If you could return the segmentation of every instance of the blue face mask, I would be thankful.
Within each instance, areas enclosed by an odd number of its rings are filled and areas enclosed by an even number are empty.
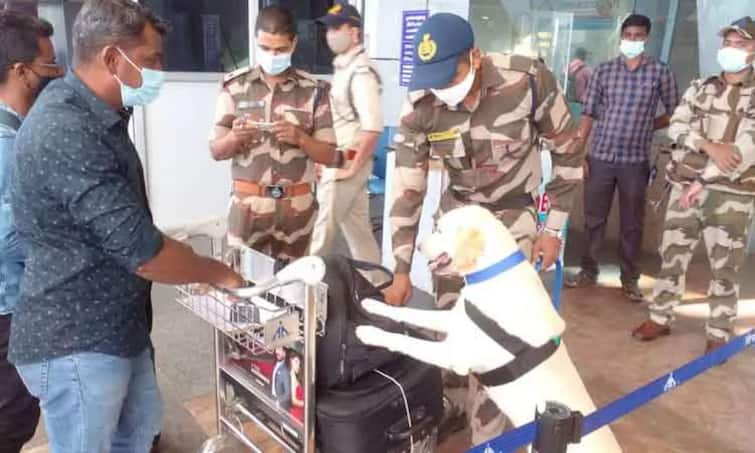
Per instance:
[[[154,70],[147,68],[139,68],[119,47],[118,50],[129,63],[141,73],[142,85],[136,88],[124,84],[117,75],[113,75],[120,84],[121,90],[122,103],[124,107],[144,106],[151,103],[158,97],[166,74],[162,71]]]
[[[256,55],[259,64],[265,73],[272,76],[276,76],[287,70],[291,65],[292,53],[288,53],[274,54],[257,47],[257,51]]]

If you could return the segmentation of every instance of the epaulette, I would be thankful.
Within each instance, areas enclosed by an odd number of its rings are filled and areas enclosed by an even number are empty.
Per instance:
[[[300,69],[295,69],[295,73],[297,78],[297,82],[300,86],[305,87],[310,86],[312,87],[325,85],[318,79],[308,72]]]
[[[506,70],[516,71],[536,75],[541,64],[536,59],[521,55],[494,53],[487,53],[486,55],[495,67]]]
[[[237,78],[241,76],[245,75],[251,72],[255,68],[252,66],[246,66],[248,67],[241,68],[226,74],[223,80],[223,84],[225,85]]]

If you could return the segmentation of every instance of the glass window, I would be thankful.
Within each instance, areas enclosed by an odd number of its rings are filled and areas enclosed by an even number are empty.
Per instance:
[[[582,48],[587,52],[586,62],[590,67],[618,56],[619,23],[631,11],[634,4],[633,0],[596,1],[574,0],[532,0],[528,2],[517,0],[470,0],[470,19],[475,31],[478,45],[485,51],[516,53],[540,58],[553,70],[563,87],[568,84],[567,68],[576,50]]]
[[[249,64],[249,23],[248,0],[143,0],[142,2],[153,8],[155,12],[170,23],[171,29],[165,41],[165,69],[169,71],[204,72],[229,72],[235,69]]]
[[[680,92],[683,93],[687,88],[692,80],[698,77],[698,57],[699,53],[697,7],[697,0],[680,0],[675,26],[672,44],[670,54],[669,63],[676,76]]]
[[[329,74],[333,72],[332,65],[333,54],[328,47],[325,38],[325,28],[315,20],[325,15],[334,2],[333,0],[260,0],[260,8],[270,5],[277,5],[289,9],[294,15],[297,21],[298,29],[298,44],[291,63],[296,67],[315,74]]]

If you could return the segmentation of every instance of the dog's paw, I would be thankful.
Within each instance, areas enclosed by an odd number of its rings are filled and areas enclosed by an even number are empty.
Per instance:
[[[354,330],[356,335],[359,340],[366,345],[381,346],[383,342],[381,340],[383,336],[383,331],[376,327],[363,325],[358,327]]]
[[[363,308],[368,312],[373,314],[384,315],[386,311],[385,309],[388,308],[386,304],[377,300],[369,298],[365,298],[361,303]]]

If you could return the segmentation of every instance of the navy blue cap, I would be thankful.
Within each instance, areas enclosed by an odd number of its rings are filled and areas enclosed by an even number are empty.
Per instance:
[[[357,27],[361,27],[361,17],[357,9],[353,6],[349,4],[335,3],[334,6],[329,9],[326,15],[317,19],[317,22],[321,23],[328,27],[337,27],[347,23]]]
[[[414,38],[413,72],[409,85],[409,91],[425,89],[437,89],[446,87],[455,76],[458,64],[458,57],[474,47],[474,34],[470,23],[459,16],[448,13],[439,13],[431,16],[421,25]]]

